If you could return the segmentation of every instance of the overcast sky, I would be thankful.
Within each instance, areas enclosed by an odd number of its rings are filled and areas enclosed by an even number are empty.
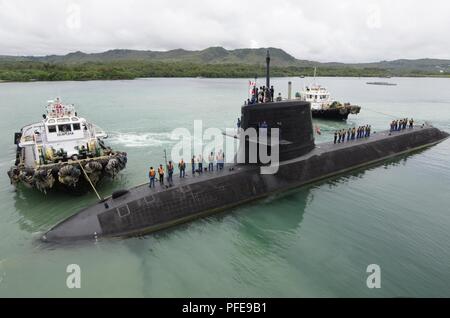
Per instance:
[[[118,48],[154,50],[185,49],[203,49],[210,46],[222,46],[228,49],[251,47],[280,47],[297,58],[321,61],[359,62],[403,58],[450,58],[450,1],[446,0],[264,0],[255,1],[237,0],[16,0],[0,0],[0,54],[15,55],[34,55],[63,54],[74,51],[97,52]]]

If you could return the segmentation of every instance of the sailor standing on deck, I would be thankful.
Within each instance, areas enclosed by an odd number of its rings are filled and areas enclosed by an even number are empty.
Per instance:
[[[153,167],[150,167],[149,174],[149,178],[150,182],[149,187],[151,188],[152,186],[155,187],[155,179],[156,173]]]
[[[203,159],[201,153],[198,157],[198,167],[199,173],[203,173]]]
[[[208,157],[208,170],[209,172],[214,171],[214,154],[212,151]]]
[[[216,157],[216,171],[219,171],[219,164],[220,166],[219,161],[219,154],[217,154]]]
[[[164,169],[162,164],[161,163],[158,169],[159,179],[159,183],[160,181],[161,186],[164,185]]]
[[[185,169],[186,165],[183,159],[182,157],[178,165],[180,173],[180,178],[184,178],[185,176]]]
[[[222,151],[223,150],[220,150],[217,156],[217,170],[221,170],[223,169],[224,161],[224,155]]]
[[[225,168],[224,167],[225,154],[223,151],[221,154],[221,169]]]
[[[168,180],[170,187],[173,183],[173,177],[174,167],[171,160],[170,162],[169,160],[169,163],[167,167],[168,171]]]
[[[191,160],[192,174],[192,176],[195,176],[195,155],[194,155]]]

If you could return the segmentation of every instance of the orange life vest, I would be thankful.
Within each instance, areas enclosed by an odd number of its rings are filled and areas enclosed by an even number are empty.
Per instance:
[[[150,178],[151,177],[154,177],[155,175],[155,170],[153,169],[151,169],[149,173]]]
[[[160,175],[164,174],[164,169],[161,167],[158,168],[158,172]]]

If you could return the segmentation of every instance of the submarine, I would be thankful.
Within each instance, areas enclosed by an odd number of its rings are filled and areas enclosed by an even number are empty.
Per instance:
[[[148,234],[229,209],[239,205],[340,174],[377,163],[424,148],[432,146],[448,138],[449,134],[428,124],[404,129],[400,131],[379,131],[366,138],[362,138],[341,143],[328,142],[315,144],[310,102],[295,100],[286,100],[241,106],[241,129],[258,128],[261,122],[266,122],[269,127],[281,127],[277,142],[269,143],[269,151],[277,147],[279,162],[276,173],[270,174],[261,174],[261,168],[267,164],[258,156],[256,162],[252,161],[249,149],[254,142],[259,147],[259,142],[246,137],[240,143],[238,153],[244,159],[239,163],[227,164],[223,170],[203,173],[198,176],[175,179],[172,187],[161,187],[149,188],[148,183],[136,186],[127,190],[120,190],[90,206],[84,208],[54,226],[41,236],[42,242],[59,243],[84,240],[96,240],[101,238],[124,237]],[[268,52],[266,59],[266,87],[270,87],[270,57]]]

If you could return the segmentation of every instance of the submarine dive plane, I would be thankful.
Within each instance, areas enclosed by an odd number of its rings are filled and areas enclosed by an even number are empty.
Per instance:
[[[261,122],[265,121],[269,127],[282,126],[277,144],[279,155],[279,166],[276,174],[261,174],[262,159],[258,157],[255,164],[249,158],[250,139],[244,139],[238,151],[245,157],[244,163],[229,164],[221,171],[206,173],[194,178],[181,178],[170,188],[163,187],[149,188],[148,184],[137,186],[128,190],[117,191],[111,196],[97,203],[87,207],[53,227],[42,236],[43,241],[54,243],[81,240],[89,240],[108,237],[123,237],[150,233],[208,215],[254,200],[276,193],[372,164],[436,144],[449,137],[449,134],[430,125],[425,125],[393,132],[387,131],[380,131],[366,138],[335,144],[331,142],[315,145],[310,102],[298,100],[260,103],[255,105],[244,105],[241,109],[241,126],[244,130],[248,128],[257,128]],[[269,73],[270,57],[268,52],[266,60],[267,68],[266,87],[270,87],[270,78]]]

